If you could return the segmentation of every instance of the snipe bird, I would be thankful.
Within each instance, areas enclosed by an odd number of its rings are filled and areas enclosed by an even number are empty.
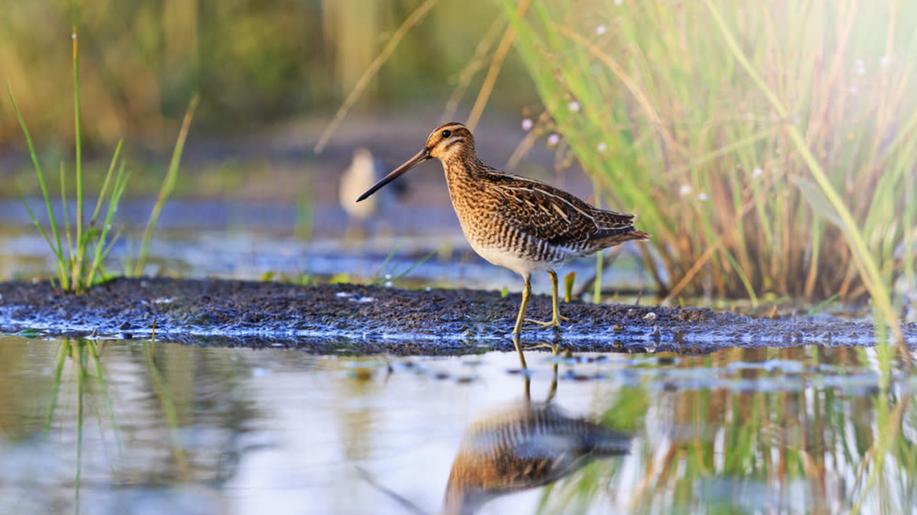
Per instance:
[[[435,157],[442,163],[451,200],[465,237],[475,252],[490,263],[507,268],[521,275],[524,281],[522,299],[513,332],[514,337],[519,335],[524,321],[557,328],[565,318],[560,315],[558,307],[558,283],[555,268],[567,260],[592,254],[600,250],[631,240],[646,240],[649,235],[634,228],[634,215],[599,209],[566,192],[538,181],[510,174],[487,165],[477,157],[474,138],[470,130],[460,123],[453,122],[442,125],[431,132],[419,152],[380,180],[356,200],[363,201],[383,187],[419,164]],[[533,272],[544,270],[549,274],[552,285],[552,320],[544,322],[524,319],[531,291],[530,279]]]
[[[545,403],[523,402],[498,413],[479,419],[466,430],[452,466],[445,493],[443,513],[451,515],[470,515],[478,511],[483,504],[499,496],[549,484],[577,470],[593,460],[628,453],[630,446],[630,436],[603,427],[587,420],[567,416],[557,408]]]

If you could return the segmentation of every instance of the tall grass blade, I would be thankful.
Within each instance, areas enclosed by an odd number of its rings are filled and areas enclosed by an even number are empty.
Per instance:
[[[86,280],[87,286],[95,285],[95,279],[106,255],[105,248],[114,218],[123,195],[130,175],[126,173],[123,161],[119,167],[115,181],[114,188],[109,200],[107,212],[97,240],[91,264]]]
[[[33,167],[47,212],[51,236],[43,235],[48,242],[57,261],[60,286],[64,291],[69,291],[69,282],[64,259],[60,234],[54,209],[41,165],[29,130],[11,88],[8,83],[8,95],[21,130],[25,139]],[[45,233],[39,220],[28,206],[27,202],[23,199],[33,223],[39,228],[40,232]]]
[[[78,2],[72,2],[72,31],[71,35],[72,47],[73,108],[74,122],[75,181],[76,207],[75,223],[76,227],[76,234],[75,238],[77,253],[71,264],[71,285],[77,292],[82,291],[83,287],[81,280],[87,242],[84,238],[83,215],[83,180],[82,157],[80,84],[79,77],[79,37],[77,24],[79,7]]]
[[[67,252],[68,260],[73,258],[74,250],[71,234],[71,226],[66,183],[66,169],[62,160],[59,167],[60,183],[60,189],[61,205],[63,220],[63,233],[64,233],[67,245]]]
[[[152,237],[164,206],[174,190],[180,168],[181,159],[194,114],[199,102],[199,96],[195,95],[191,100],[186,110],[178,136],[175,144],[167,171],[155,203],[150,214],[147,224],[142,237],[141,248],[134,267],[133,275],[138,276],[142,275],[148,256]]]
[[[119,139],[113,154],[100,191],[97,198],[96,204],[90,219],[90,227],[94,227],[98,219],[99,213],[104,202],[105,197],[107,196],[110,183],[118,164],[123,143],[123,139]]]

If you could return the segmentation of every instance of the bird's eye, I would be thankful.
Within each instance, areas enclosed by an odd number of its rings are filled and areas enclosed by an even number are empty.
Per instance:
[[[451,135],[453,133],[449,130],[443,130],[441,134],[443,138],[449,138]]]

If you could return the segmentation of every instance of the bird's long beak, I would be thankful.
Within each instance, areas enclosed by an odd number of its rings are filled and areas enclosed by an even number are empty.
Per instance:
[[[405,173],[417,165],[431,158],[430,154],[428,149],[424,148],[411,158],[388,174],[359,197],[357,198],[357,202],[364,200],[386,185]]]

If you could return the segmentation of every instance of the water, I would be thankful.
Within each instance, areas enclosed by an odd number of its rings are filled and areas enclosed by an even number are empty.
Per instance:
[[[454,461],[469,479],[452,487],[470,498],[476,492],[487,500],[479,513],[545,513],[846,511],[857,505],[867,511],[910,511],[916,507],[913,474],[917,460],[917,417],[909,404],[915,382],[898,371],[883,394],[876,350],[848,348],[736,349],[705,356],[607,354],[554,359],[549,351],[528,351],[529,374],[521,374],[515,353],[405,358],[318,356],[294,350],[217,348],[119,341],[50,341],[3,337],[0,346],[0,512],[113,514],[136,513],[407,513],[440,511]],[[616,437],[628,454],[581,454],[563,430],[544,426],[541,433],[526,433],[520,416],[546,410],[563,423],[597,422],[596,430]],[[545,481],[538,474],[520,475],[511,465],[519,460],[550,457],[557,464],[565,456],[580,460],[556,473],[549,485],[500,494],[480,487],[484,476],[495,486],[514,478],[518,487]],[[500,460],[470,459],[481,442],[499,442],[499,434],[536,435],[514,450],[507,443]]]
[[[448,201],[438,206],[401,206],[370,222],[361,235],[345,238],[349,223],[340,206],[323,201],[312,207],[314,219],[307,238],[298,235],[297,205],[283,202],[225,201],[173,201],[168,204],[153,239],[147,274],[188,278],[216,277],[257,280],[266,276],[297,281],[306,277],[318,280],[339,279],[389,282],[405,287],[429,286],[521,290],[522,282],[517,273],[491,265],[478,257],[465,241]],[[20,201],[0,201],[0,279],[46,277],[55,264],[44,239],[33,227]],[[126,201],[119,211],[119,238],[110,255],[109,270],[113,273],[121,272],[138,253],[140,238],[150,206],[148,201]],[[604,275],[603,284],[627,291],[653,292],[652,278],[642,269],[635,247],[627,248]],[[581,283],[594,275],[595,259],[590,257],[567,263],[561,272],[575,272]],[[535,292],[549,293],[551,288],[545,276],[534,278]],[[44,208],[39,199],[29,199],[33,210],[41,216]]]

